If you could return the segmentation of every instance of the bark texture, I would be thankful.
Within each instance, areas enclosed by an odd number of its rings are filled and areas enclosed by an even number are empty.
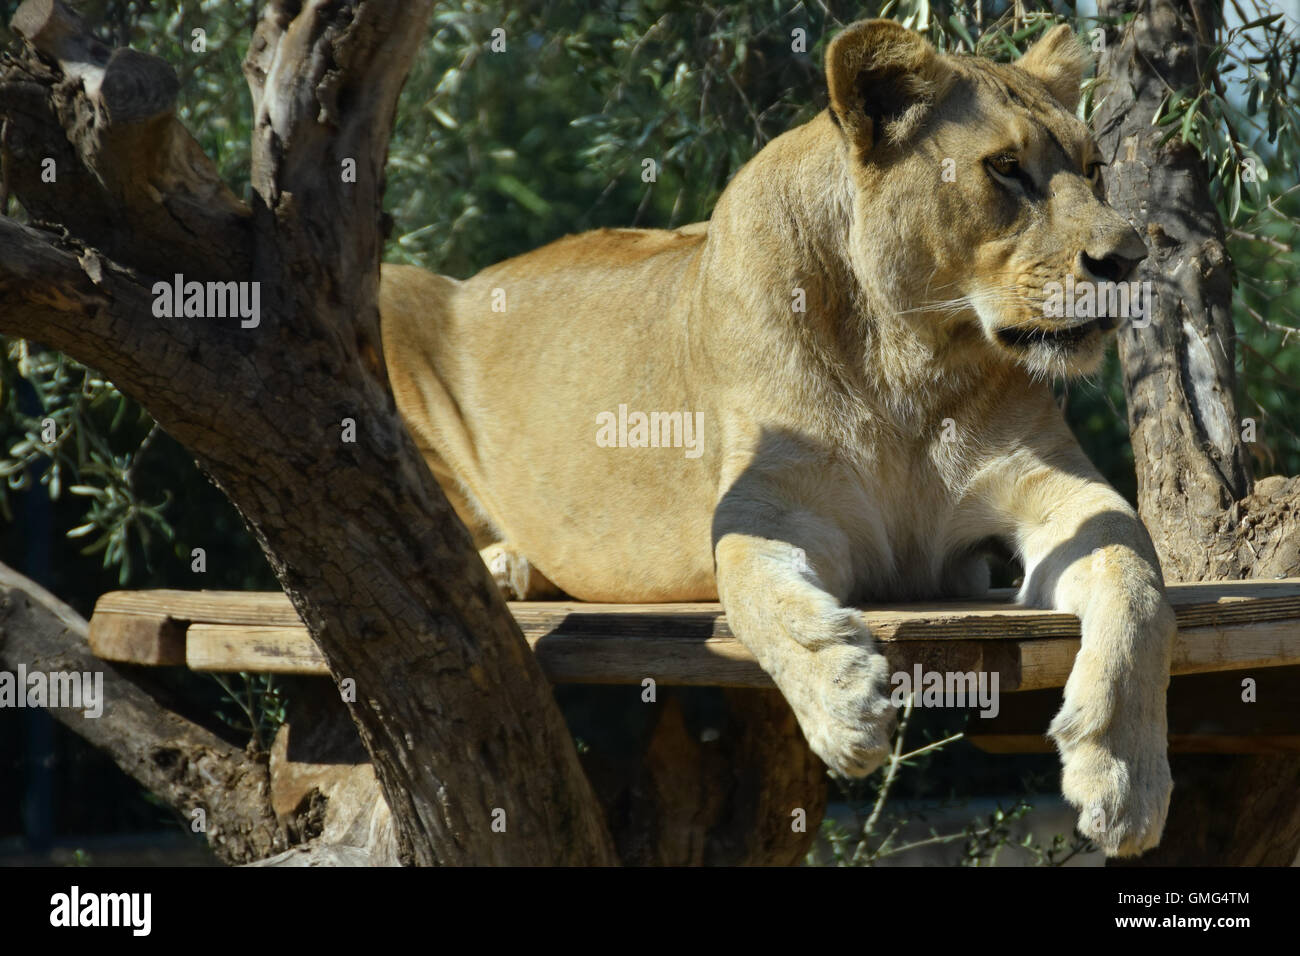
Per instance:
[[[418,455],[394,408],[383,364],[375,296],[381,247],[383,170],[396,100],[429,13],[429,2],[268,3],[245,63],[255,102],[252,210],[235,201],[173,116],[165,68],[128,51],[106,52],[60,3],[28,1],[13,22],[32,46],[0,69],[0,112],[9,123],[13,191],[36,218],[61,225],[59,232],[0,221],[0,332],[39,340],[97,368],[144,405],[164,429],[184,445],[242,513],[339,681],[355,682],[351,711],[393,814],[401,860],[406,863],[605,864],[614,861],[611,839],[550,689],[468,537]],[[260,282],[260,323],[244,329],[238,318],[163,318],[154,313],[153,281],[179,273],[188,281]],[[60,172],[57,184],[43,183],[30,165],[52,155]],[[356,161],[355,183],[340,175],[345,158]]]
[[[75,611],[24,577],[0,563],[0,666],[14,674],[20,665],[30,672],[103,673],[104,712],[97,718],[86,718],[81,710],[50,708],[53,717],[96,747],[108,753],[125,773],[177,810],[187,823],[192,823],[195,808],[204,811],[206,840],[220,859],[231,864],[250,862],[285,850],[290,842],[272,810],[266,755],[249,754],[160,705],[120,670],[92,655],[86,640],[87,623]]]
[[[1219,5],[1211,0],[1101,0],[1102,16],[1135,15],[1122,32],[1111,31],[1099,65],[1094,127],[1103,153],[1110,162],[1106,182],[1109,201],[1145,235],[1150,254],[1136,279],[1152,281],[1155,300],[1149,328],[1121,328],[1119,342],[1138,483],[1138,509],[1151,534],[1169,582],[1300,575],[1300,481],[1274,476],[1252,484],[1235,397],[1234,330],[1231,317],[1232,269],[1202,154],[1176,137],[1159,146],[1164,130],[1151,125],[1156,109],[1170,89],[1201,90],[1215,81],[1205,70],[1221,14]],[[1134,862],[1138,865],[1208,865],[1290,864],[1300,849],[1300,759],[1289,757],[1174,757],[1175,788],[1169,820],[1161,846]]]
[[[805,744],[792,710],[777,690],[664,688],[647,734],[633,745],[618,747],[621,759],[614,763],[591,751],[581,758],[605,809],[621,859],[630,866],[708,866],[797,865],[812,846],[825,810],[828,790],[825,766]],[[702,693],[721,697],[716,715],[705,721],[692,713],[691,702],[699,706]]]

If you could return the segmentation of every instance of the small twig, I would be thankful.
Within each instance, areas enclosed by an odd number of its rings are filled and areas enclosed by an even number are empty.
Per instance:
[[[10,179],[10,155],[8,146],[9,128],[9,119],[5,118],[0,126],[0,215],[8,216],[9,200],[11,194]]]
[[[905,762],[925,753],[961,739],[965,736],[964,732],[960,732],[942,740],[934,742],[909,753],[897,759],[901,762]]]
[[[990,832],[991,828],[982,831],[978,831],[974,834],[968,834],[965,830],[951,834],[934,836],[902,845],[891,851],[891,856],[929,845],[935,845],[952,842],[961,838],[986,832]]]
[[[1260,324],[1271,331],[1277,332],[1282,334],[1282,347],[1286,346],[1291,336],[1296,334],[1300,334],[1300,328],[1275,323],[1263,317],[1258,311],[1251,307],[1245,306],[1247,313]]]
[[[130,463],[123,473],[123,479],[125,486],[129,489],[134,488],[132,483],[136,468],[138,463],[161,430],[159,426],[155,421],[150,430],[142,440],[133,455]]]
[[[1228,230],[1230,235],[1246,240],[1264,243],[1282,252],[1291,253],[1294,251],[1293,247],[1271,237],[1248,232],[1235,227]]]
[[[878,791],[876,800],[872,811],[863,827],[861,838],[853,857],[853,862],[857,863],[865,855],[870,837],[881,814],[901,762],[900,756],[907,726],[913,708],[914,694],[909,694],[896,732],[894,748],[889,758],[885,779]]]
[[[253,683],[251,678],[247,675],[241,675],[245,682],[245,692],[247,703],[247,707],[254,744],[258,751],[264,750],[263,745],[260,725],[260,721],[254,699],[252,687]]]

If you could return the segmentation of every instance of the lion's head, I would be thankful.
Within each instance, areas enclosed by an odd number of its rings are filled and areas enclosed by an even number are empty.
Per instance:
[[[1067,26],[1052,29],[1012,66],[977,58],[939,54],[926,40],[889,20],[854,23],[833,40],[826,55],[831,118],[844,139],[854,190],[850,256],[859,280],[874,303],[922,321],[973,331],[997,354],[1041,374],[1081,374],[1094,370],[1101,359],[1104,333],[1115,326],[1117,310],[1140,308],[1127,281],[1147,250],[1133,227],[1103,200],[1101,171],[1105,163],[1086,126],[1074,116],[1087,55]]]

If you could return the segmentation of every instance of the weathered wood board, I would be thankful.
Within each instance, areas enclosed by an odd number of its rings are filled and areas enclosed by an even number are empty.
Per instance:
[[[1300,753],[1300,667],[1272,667],[1265,670],[1188,674],[1172,678],[1167,697],[1168,737],[1170,752],[1210,754],[1277,754]],[[977,707],[968,708],[965,738],[980,749],[992,753],[1049,753],[1056,749],[1045,732],[1062,704],[1062,691],[1058,687],[1002,696],[997,712],[981,716]]]
[[[548,677],[556,683],[638,683],[648,676],[663,684],[770,688],[771,681],[729,629],[717,603],[626,605],[561,602],[514,602],[509,607]],[[90,646],[103,659],[158,665],[187,665],[196,670],[328,674],[324,661],[287,597],[283,593],[155,590],[110,592],[100,597],[90,624]],[[864,607],[865,617],[895,669],[998,671],[1001,691],[1062,687],[1079,646],[1079,622],[1074,616],[1016,606],[1004,590],[988,601]],[[1300,664],[1300,579],[1173,585],[1168,588],[1180,628],[1172,669],[1175,675]]]

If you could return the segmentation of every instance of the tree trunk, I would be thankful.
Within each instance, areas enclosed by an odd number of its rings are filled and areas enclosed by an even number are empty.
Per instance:
[[[615,858],[604,821],[548,685],[469,539],[416,451],[393,405],[382,357],[376,297],[381,246],[383,171],[397,97],[427,19],[430,3],[377,0],[330,4],[268,3],[244,65],[255,103],[251,212],[234,199],[173,114],[175,79],[156,57],[102,47],[57,0],[26,0],[12,26],[44,55],[4,60],[0,109],[8,123],[12,189],[35,219],[61,223],[67,236],[0,220],[0,331],[45,342],[100,370],[185,445],[241,512],[342,686],[356,688],[349,706],[393,814],[401,860],[407,863],[608,864]],[[159,316],[154,282],[197,281],[260,282],[260,319]],[[41,182],[42,159],[56,159],[57,183]],[[355,182],[342,175],[344,160],[355,161]]]
[[[1156,109],[1169,89],[1202,89],[1213,82],[1204,72],[1222,10],[1211,0],[1101,0],[1101,16],[1135,15],[1120,36],[1111,31],[1098,68],[1096,131],[1104,157],[1111,163],[1106,180],[1108,200],[1144,234],[1150,253],[1137,279],[1152,281],[1155,298],[1148,328],[1122,327],[1119,344],[1137,474],[1139,511],[1157,548],[1167,581],[1190,581],[1300,575],[1300,481],[1273,477],[1252,486],[1236,407],[1231,265],[1202,154],[1176,137],[1159,147],[1164,130],[1151,125]],[[1169,820],[1161,845],[1135,865],[1290,864],[1300,848],[1300,757],[1205,757],[1181,755],[1172,759],[1175,785]]]
[[[706,866],[793,865],[801,862],[811,847],[825,811],[828,787],[825,767],[806,745],[790,706],[776,689],[662,688],[647,727],[634,741],[620,740],[614,755],[590,751],[581,758],[605,809],[621,860],[631,866]],[[700,719],[700,710],[709,710],[708,719]]]

